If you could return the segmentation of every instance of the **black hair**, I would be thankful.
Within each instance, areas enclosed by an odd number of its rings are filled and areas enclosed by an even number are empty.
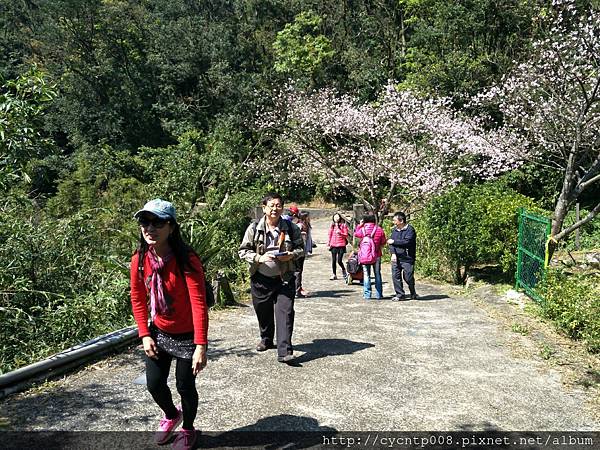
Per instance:
[[[193,267],[190,263],[190,253],[198,256],[194,250],[183,239],[181,235],[180,226],[174,219],[169,219],[167,223],[173,225],[173,229],[168,238],[168,243],[174,255],[178,267],[183,275],[185,270],[194,271]],[[139,261],[138,268],[138,276],[143,279],[143,262],[145,255],[149,248],[148,244],[144,238],[141,230],[137,250]]]
[[[400,220],[404,223],[406,223],[406,216],[404,212],[396,212],[393,217],[394,217]]]
[[[284,206],[284,202],[283,197],[279,194],[275,192],[269,192],[263,197],[262,201],[262,205],[267,205],[267,204],[270,200],[277,199],[281,201],[281,206]]]
[[[363,222],[366,223],[376,223],[376,220],[375,215],[371,214],[367,214],[363,216]]]
[[[342,214],[338,212],[335,212],[332,217],[332,221],[333,223],[337,223],[334,218],[337,214],[340,218],[339,224],[340,223],[346,223],[346,220]]]

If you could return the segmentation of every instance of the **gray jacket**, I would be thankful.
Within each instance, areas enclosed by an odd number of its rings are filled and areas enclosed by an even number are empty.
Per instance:
[[[250,274],[254,275],[258,269],[260,264],[258,261],[259,257],[265,253],[265,242],[266,228],[265,217],[263,217],[257,222],[251,223],[246,230],[239,251],[239,257],[249,263]],[[289,261],[278,261],[282,279],[287,280],[291,278],[296,269],[296,260],[304,256],[304,242],[299,227],[290,221],[280,218],[279,227],[280,231],[286,234],[280,250],[290,252],[294,257]]]

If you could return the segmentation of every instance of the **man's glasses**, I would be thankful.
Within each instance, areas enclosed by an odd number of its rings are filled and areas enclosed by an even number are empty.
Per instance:
[[[272,210],[277,209],[282,209],[283,207],[283,205],[277,204],[275,205],[264,205],[268,208]]]
[[[151,225],[155,228],[158,229],[162,228],[170,221],[165,219],[155,218],[151,219],[147,218],[141,218],[137,220],[139,221],[138,222],[142,227],[147,228]]]

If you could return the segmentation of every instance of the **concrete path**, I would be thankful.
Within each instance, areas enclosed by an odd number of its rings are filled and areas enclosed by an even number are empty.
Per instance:
[[[325,244],[328,219],[314,221],[315,254],[306,261],[304,286],[313,293],[313,297],[297,300],[294,338],[297,360],[294,366],[277,363],[275,350],[259,354],[254,349],[258,339],[257,322],[252,308],[245,306],[211,314],[209,364],[198,378],[200,405],[195,427],[210,431],[255,430],[323,431],[405,430],[600,430],[600,425],[586,401],[584,390],[567,389],[561,381],[561,373],[540,358],[522,358],[512,351],[515,339],[527,339],[509,331],[474,303],[466,299],[446,296],[434,286],[417,284],[421,300],[397,303],[389,300],[392,292],[388,266],[383,267],[385,301],[364,301],[359,284],[347,286],[341,281],[330,281],[330,257]],[[144,371],[139,347],[98,363],[56,382],[4,400],[1,405],[0,424],[6,430],[154,430],[160,414],[144,387],[132,383]]]

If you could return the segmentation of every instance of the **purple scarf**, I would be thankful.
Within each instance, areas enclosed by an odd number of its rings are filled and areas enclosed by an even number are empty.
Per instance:
[[[152,321],[158,312],[158,314],[165,314],[168,310],[168,306],[164,296],[163,283],[161,272],[165,265],[172,259],[173,255],[171,252],[159,259],[152,247],[148,253],[152,273],[150,277],[150,293],[151,315]]]

